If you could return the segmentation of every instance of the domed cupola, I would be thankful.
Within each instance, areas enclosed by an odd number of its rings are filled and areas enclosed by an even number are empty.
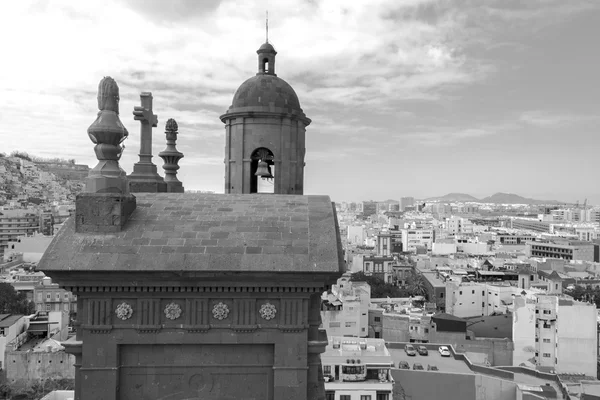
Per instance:
[[[311,123],[302,110],[297,94],[289,84],[275,74],[275,59],[277,52],[268,41],[257,50],[258,58],[258,71],[256,75],[243,82],[234,94],[231,106],[219,119],[226,124],[225,185],[225,193],[256,193],[303,194],[303,186],[305,146],[305,128]]]

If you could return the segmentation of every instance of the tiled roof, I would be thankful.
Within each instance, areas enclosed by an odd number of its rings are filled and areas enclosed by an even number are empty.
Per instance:
[[[96,271],[100,270],[129,271],[136,270],[159,271],[222,271],[341,272],[343,264],[333,205],[328,196],[258,195],[232,195],[177,193],[136,193],[137,207],[120,233],[75,233],[75,221],[71,217],[63,226],[40,262],[38,269],[45,271]]]

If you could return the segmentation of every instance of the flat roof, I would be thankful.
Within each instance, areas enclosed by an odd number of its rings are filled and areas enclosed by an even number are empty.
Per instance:
[[[20,319],[25,315],[19,314],[15,314],[17,315],[11,315],[6,317],[1,320],[0,321],[0,328],[2,328],[9,327],[13,325]]]

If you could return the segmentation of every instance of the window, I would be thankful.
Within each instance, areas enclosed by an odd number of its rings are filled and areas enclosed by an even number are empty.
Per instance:
[[[439,297],[442,298],[444,298],[444,292],[441,292]]]
[[[538,341],[539,343],[539,339],[537,336],[535,339],[536,344]]]
[[[351,400],[351,396],[349,395],[340,395],[339,400]]]
[[[342,368],[342,373],[345,374],[349,374],[353,375],[366,373],[365,372],[365,366],[349,365],[343,365]]]
[[[371,395],[361,395],[360,400],[371,400]]]
[[[47,303],[46,304],[46,311],[51,311],[51,304]]]
[[[345,322],[345,327],[348,328],[354,327],[356,326],[356,322]]]
[[[362,328],[362,332],[365,332],[365,328]]]
[[[543,357],[549,358],[550,356],[551,358],[551,354],[549,353],[543,353]]]
[[[326,391],[325,396],[325,400],[335,400],[335,391]]]
[[[476,293],[475,292],[475,290],[472,290],[472,294]]]
[[[459,295],[462,295],[462,291],[459,291]]]
[[[377,392],[376,396],[376,400],[389,400],[390,392],[387,392],[383,393]]]
[[[329,325],[330,328],[339,328],[341,326],[340,323],[341,322],[330,322]]]
[[[329,365],[325,365],[327,366],[323,366],[323,371],[324,375],[331,375],[331,366]]]
[[[482,301],[482,307],[486,306],[485,305],[484,301],[483,303]]]
[[[482,296],[486,295],[485,294],[485,291],[482,291]]]
[[[550,343],[550,339],[543,339],[543,342],[546,343]]]
[[[46,299],[47,301],[51,300],[51,293],[46,293]]]
[[[550,310],[549,310],[543,310],[543,314],[547,315],[552,313],[551,312]]]
[[[381,322],[381,317],[374,317],[374,322]]]
[[[424,328],[424,333],[429,333],[429,329],[428,328]]]

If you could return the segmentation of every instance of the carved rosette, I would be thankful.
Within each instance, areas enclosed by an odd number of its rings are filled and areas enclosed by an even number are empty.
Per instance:
[[[167,305],[164,310],[165,315],[168,319],[173,320],[178,319],[181,315],[182,311],[181,307],[177,304],[173,302]]]
[[[229,309],[227,305],[221,302],[218,302],[220,303],[214,305],[212,312],[215,319],[221,320],[226,319],[229,313]]]
[[[116,308],[115,312],[118,318],[122,320],[126,320],[132,317],[133,311],[132,307],[128,304],[128,303],[124,302],[120,304]]]
[[[272,304],[268,302],[264,304],[260,308],[259,312],[262,318],[266,320],[270,320],[276,317],[276,311],[277,313],[276,307]]]

